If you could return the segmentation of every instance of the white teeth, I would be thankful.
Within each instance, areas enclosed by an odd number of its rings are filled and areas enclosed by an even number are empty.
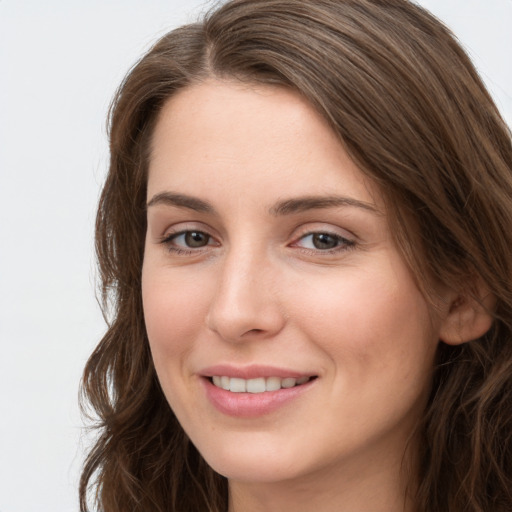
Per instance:
[[[286,378],[273,377],[263,378],[263,377],[251,379],[233,378],[225,376],[213,376],[212,379],[214,385],[228,391],[239,393],[247,392],[256,394],[271,391],[276,391],[282,388],[286,389],[308,382],[311,378],[306,376],[298,378],[298,379],[290,377]]]
[[[221,379],[221,387],[224,389],[229,391],[230,389],[230,378],[225,376],[222,376]]]
[[[247,381],[245,379],[237,378],[231,378],[230,381],[230,391],[235,393],[240,392],[246,392],[246,385]]]
[[[263,378],[254,378],[256,379],[251,379],[247,380],[246,388],[248,393],[261,393],[265,391],[266,389],[265,379]]]
[[[281,386],[284,388],[290,388],[295,386],[296,384],[296,379],[294,378],[286,378],[282,380]]]
[[[277,377],[270,377],[266,379],[266,391],[275,391],[280,389],[281,387],[281,379]]]

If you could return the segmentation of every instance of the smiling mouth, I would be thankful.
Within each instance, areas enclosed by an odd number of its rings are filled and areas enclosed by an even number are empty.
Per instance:
[[[316,376],[295,378],[289,377],[284,378],[276,377],[264,377],[249,379],[238,378],[225,376],[214,376],[209,379],[212,384],[217,387],[235,393],[251,393],[255,394],[276,391],[283,389],[287,389],[303,385],[316,378]]]

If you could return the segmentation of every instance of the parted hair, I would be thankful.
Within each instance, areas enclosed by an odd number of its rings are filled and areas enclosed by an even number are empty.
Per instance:
[[[415,474],[414,498],[418,512],[511,512],[512,506],[512,136],[471,62],[449,30],[427,11],[406,0],[234,0],[222,3],[197,22],[172,31],[160,39],[130,71],[116,93],[109,115],[110,166],[100,199],[96,223],[96,243],[102,302],[108,322],[107,332],[87,362],[81,388],[83,406],[98,434],[84,464],[80,485],[80,511],[87,512],[92,507],[103,512],[227,512],[228,500],[227,480],[208,467],[179,424],[162,393],[151,358],[142,309],[141,280],[146,224],[146,185],[152,133],[163,104],[179,90],[212,77],[286,87],[297,91],[326,119],[360,169],[378,185],[386,201],[389,221],[395,241],[424,295],[432,300],[432,282],[441,282],[468,298],[479,301],[478,282],[495,297],[492,328],[482,337],[453,347],[439,342],[431,393],[419,430],[419,474]]]

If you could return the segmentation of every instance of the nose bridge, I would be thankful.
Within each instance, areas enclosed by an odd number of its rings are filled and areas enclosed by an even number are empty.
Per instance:
[[[209,310],[207,322],[209,328],[215,331],[223,338],[230,341],[236,341],[256,336],[261,337],[268,337],[278,332],[282,327],[284,318],[280,310],[280,305],[272,283],[274,274],[272,262],[264,249],[255,249],[254,244],[245,242],[228,249],[222,260],[221,268],[218,268],[217,286]]]

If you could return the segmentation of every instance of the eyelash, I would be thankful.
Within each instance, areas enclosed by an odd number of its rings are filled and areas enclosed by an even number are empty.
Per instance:
[[[199,230],[187,229],[189,230],[182,230],[168,235],[163,238],[160,243],[166,246],[168,251],[178,255],[186,255],[199,254],[206,248],[211,246],[209,243],[204,246],[196,248],[187,248],[175,245],[174,244],[175,239],[179,237],[190,233],[194,233],[198,234],[203,235],[208,238],[208,242],[214,237],[203,231]]]
[[[304,253],[311,255],[331,255],[336,254],[353,249],[356,245],[355,241],[346,238],[338,234],[323,230],[307,232],[303,234],[292,243],[291,247],[296,247]],[[168,251],[178,255],[188,256],[186,255],[200,254],[207,248],[212,246],[209,242],[214,238],[205,231],[188,229],[169,234],[160,241],[161,244],[166,246]],[[298,242],[304,240],[308,237],[313,237],[316,235],[326,235],[332,238],[337,243],[334,247],[326,249],[310,248],[302,247],[298,246]],[[174,241],[179,237],[183,235],[191,234],[192,233],[202,235],[208,238],[207,244],[203,246],[195,248],[186,248],[182,246],[177,246]]]
[[[298,242],[304,240],[308,237],[313,237],[316,235],[326,235],[336,241],[336,246],[328,249],[309,248],[299,247],[300,250],[308,254],[312,254],[317,255],[317,254],[328,255],[337,254],[351,249],[355,247],[356,243],[355,241],[346,238],[338,234],[327,231],[313,231],[305,233],[298,238],[297,241],[292,244],[292,246],[297,245]]]

